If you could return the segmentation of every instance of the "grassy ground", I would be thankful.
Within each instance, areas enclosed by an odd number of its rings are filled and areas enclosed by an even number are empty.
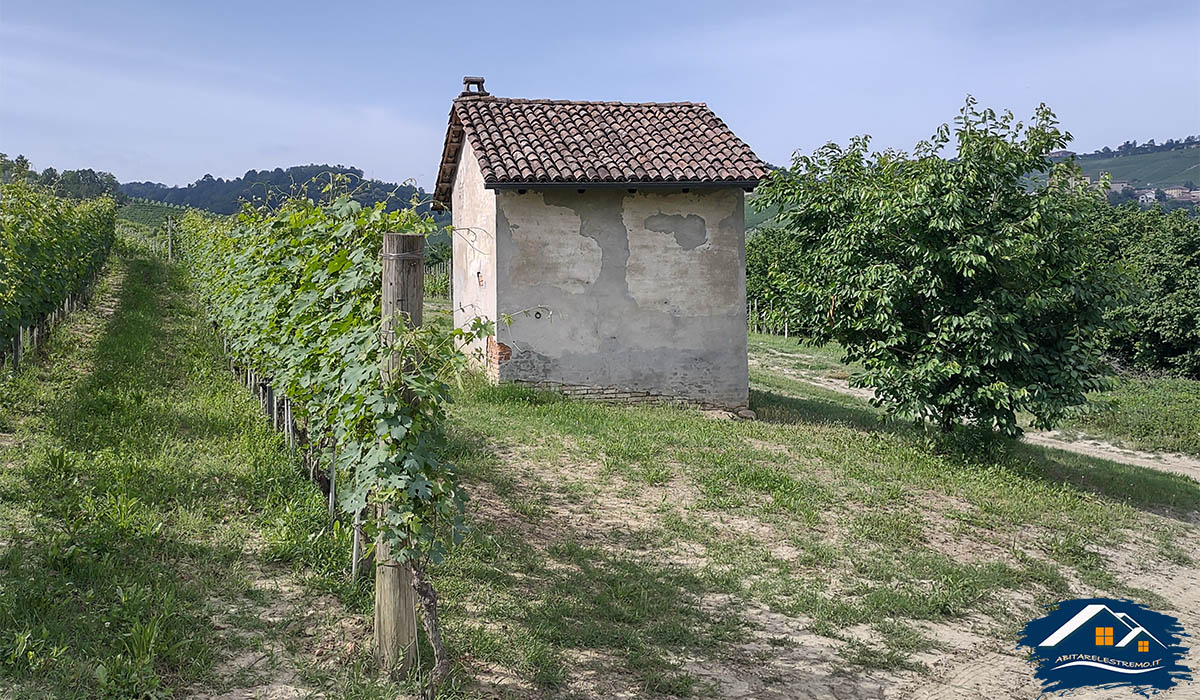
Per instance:
[[[468,379],[452,409],[452,450],[472,494],[473,532],[434,573],[444,606],[445,639],[460,662],[445,697],[715,696],[745,687],[760,698],[804,688],[814,696],[868,694],[924,671],[940,652],[987,642],[1011,652],[1013,631],[1039,604],[1086,593],[1130,596],[1168,611],[1183,605],[1159,582],[1194,580],[1200,486],[1182,477],[969,436],[951,445],[881,417],[859,401],[759,367],[754,370],[752,402],[760,421],[729,421],[681,408],[605,406]],[[374,680],[365,646],[371,590],[346,583],[347,532],[328,523],[322,494],[300,471],[228,372],[179,271],[124,243],[117,251],[93,309],[76,315],[50,342],[41,361],[0,384],[0,692],[17,697],[124,697],[243,690],[246,695],[319,691],[330,697],[392,697],[403,688]],[[835,351],[788,359],[823,372],[840,372]],[[753,338],[754,353],[785,351],[776,339]]]
[[[1200,381],[1181,379],[1155,379],[1121,377],[1113,390],[1094,395],[1092,406],[1062,427],[1063,437],[1090,437],[1146,451],[1171,452],[1200,455]],[[794,340],[770,335],[750,334],[751,378],[761,386],[774,386],[790,372],[815,378],[846,379],[857,367],[842,364],[842,349],[834,343],[817,347],[801,346]],[[863,402],[847,398],[843,403],[855,406]]]
[[[1122,378],[1115,389],[1095,397],[1098,403],[1093,410],[1070,422],[1068,429],[1144,450],[1177,452],[1200,456],[1200,381],[1181,379],[1152,379]]]
[[[1190,554],[1200,505],[1200,486],[1186,478],[967,434],[951,445],[904,425],[884,421],[861,401],[774,373],[754,369],[752,400],[759,422],[718,421],[700,412],[668,408],[630,408],[581,403],[514,387],[469,386],[453,410],[460,460],[476,494],[477,531],[440,572],[452,644],[484,682],[531,692],[714,694],[732,678],[754,678],[768,692],[772,682],[820,684],[821,678],[921,670],[940,642],[940,625],[973,623],[980,639],[1012,640],[1012,629],[1042,604],[1085,593],[1130,596],[1169,608],[1173,604],[1150,587],[1131,585],[1121,574],[1124,556],[1197,574]],[[836,370],[836,352],[796,359],[810,369]],[[803,658],[800,670],[777,669],[761,678],[766,658]],[[772,351],[775,339],[757,337],[754,352]],[[745,641],[762,638],[766,648],[747,652]]]
[[[797,340],[785,338],[780,336],[751,333],[749,339],[748,347],[751,358],[772,357],[772,365],[801,371],[818,373],[829,376],[844,378],[858,366],[846,365],[842,363],[843,351],[837,344],[833,343],[821,346],[813,347],[799,345]]]
[[[361,643],[370,635],[360,615],[371,594],[345,584],[346,536],[330,529],[322,494],[299,470],[260,416],[256,402],[232,380],[178,270],[123,242],[113,257],[91,308],[76,313],[53,337],[39,361],[15,376],[0,377],[0,677],[0,696],[23,698],[157,697],[189,690],[323,688],[339,698],[396,694],[360,673],[367,658]],[[286,561],[293,560],[310,587],[298,587]],[[318,592],[338,592],[340,600]]]

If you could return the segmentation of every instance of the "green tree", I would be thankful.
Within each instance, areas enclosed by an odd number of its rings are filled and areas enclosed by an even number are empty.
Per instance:
[[[1111,350],[1123,361],[1141,369],[1200,379],[1200,220],[1185,210],[1168,211],[1156,205],[1147,209],[1128,205],[1097,211],[1098,221],[1112,232],[1112,255],[1128,262],[1135,272],[1130,277],[1130,294],[1125,302],[1111,312],[1112,318],[1129,322],[1113,332]]]
[[[54,186],[56,194],[79,199],[86,199],[106,195],[117,196],[119,189],[119,183],[113,174],[89,169],[63,171]]]
[[[28,181],[31,176],[29,160],[23,155],[19,155],[14,159],[9,159],[6,154],[0,152],[0,182],[7,183],[17,181]]]
[[[770,262],[762,296],[812,343],[840,342],[848,360],[863,364],[851,382],[875,389],[876,403],[899,415],[935,422],[947,432],[963,421],[1017,435],[1017,412],[1030,412],[1037,427],[1051,427],[1092,391],[1106,387],[1108,368],[1102,357],[1105,311],[1121,297],[1121,273],[1110,261],[1091,212],[1104,203],[1101,193],[1087,188],[1074,162],[1053,163],[1045,154],[1064,147],[1071,136],[1059,130],[1053,113],[1042,104],[1029,126],[977,106],[969,97],[953,128],[943,124],[931,141],[919,143],[912,154],[892,151],[868,154],[868,137],[854,138],[846,149],[830,143],[811,156],[796,155],[790,168],[773,173],[759,189],[756,206],[778,208],[780,255]],[[941,155],[953,139],[955,158]]]
[[[368,206],[384,201],[389,211],[406,208],[415,194],[421,202],[419,209],[422,213],[430,213],[430,196],[410,182],[399,184],[365,178],[362,170],[356,167],[313,164],[269,171],[248,170],[242,177],[226,180],[208,174],[186,187],[173,187],[151,182],[127,182],[120,186],[120,191],[129,196],[200,208],[218,213],[231,214],[238,212],[243,202],[277,206],[291,196],[305,196],[316,201],[322,198],[322,188],[334,179],[347,178],[356,200]],[[434,213],[435,222],[449,224],[449,216],[443,213]]]

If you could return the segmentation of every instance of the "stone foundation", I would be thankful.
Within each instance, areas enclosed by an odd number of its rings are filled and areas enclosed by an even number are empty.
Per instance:
[[[537,382],[506,379],[506,383],[558,392],[569,397],[611,403],[636,405],[643,404],[676,405],[702,409],[726,411],[740,415],[748,410],[748,406],[725,406],[699,401],[693,398],[664,395],[618,387],[601,387],[565,384],[545,381]]]

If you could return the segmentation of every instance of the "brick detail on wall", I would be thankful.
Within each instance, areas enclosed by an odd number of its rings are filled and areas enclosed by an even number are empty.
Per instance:
[[[509,346],[496,340],[494,336],[489,336],[487,341],[486,358],[487,376],[494,381],[498,380],[499,376],[499,367],[511,359],[512,352]]]
[[[702,401],[694,398],[670,396],[618,387],[602,387],[565,384],[545,381],[537,382],[514,380],[509,383],[555,391],[570,397],[611,403],[630,404],[670,404],[707,409],[737,412],[747,406],[723,406]]]

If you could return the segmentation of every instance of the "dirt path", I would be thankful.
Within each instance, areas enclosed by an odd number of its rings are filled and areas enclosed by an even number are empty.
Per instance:
[[[1028,443],[1136,466],[1167,471],[1182,475],[1200,482],[1200,459],[1180,453],[1153,453],[1135,450],[1092,438],[1082,438],[1073,440],[1062,437],[1058,430],[1047,432],[1026,432],[1022,439]]]
[[[730,615],[742,620],[736,636],[727,646],[682,649],[673,659],[697,681],[692,697],[739,699],[943,700],[1008,698],[1030,700],[1043,696],[1039,685],[1010,632],[997,632],[996,621],[981,613],[949,622],[920,622],[921,631],[934,643],[913,655],[928,671],[857,669],[840,655],[847,642],[814,632],[811,618],[774,611],[764,603],[720,592],[705,591],[695,603],[704,611],[718,617]],[[731,513],[701,507],[701,495],[686,475],[657,486],[642,486],[631,492],[600,464],[572,454],[546,460],[536,448],[497,444],[492,447],[502,458],[512,494],[540,494],[537,522],[526,519],[486,483],[471,483],[473,518],[498,528],[514,528],[540,552],[552,551],[566,540],[601,549],[616,557],[648,557],[660,564],[699,571],[714,563],[722,544],[732,536],[745,546],[762,546],[778,561],[793,563],[805,554],[793,546],[784,522],[763,520],[748,512]],[[1098,549],[1096,553],[1120,571],[1119,584],[1150,590],[1161,596],[1188,630],[1200,629],[1200,587],[1195,586],[1195,565],[1169,563],[1151,554],[1155,544],[1135,533],[1134,539],[1114,548]],[[590,648],[571,655],[572,666],[564,686],[579,697],[635,698],[645,696],[618,656]],[[684,538],[643,549],[639,533],[664,527],[664,519],[681,515],[713,535],[710,542]],[[480,668],[475,676],[485,697],[540,697],[536,688],[521,685],[512,673],[499,668]],[[947,534],[946,553],[966,557],[995,554],[966,533]],[[1066,571],[1072,596],[1126,597],[1124,590],[1098,590]],[[1010,546],[1033,558],[1041,556],[1032,528],[1026,535],[1014,537]],[[1010,590],[1000,593],[1032,618],[1037,610],[1030,594]],[[862,624],[839,633],[866,643],[879,643],[874,629]],[[1178,544],[1184,551],[1200,551],[1200,541],[1194,531]],[[1098,692],[1085,697],[1129,697],[1126,690]],[[929,537],[950,526],[935,519]],[[830,578],[846,575],[830,567]],[[1188,660],[1195,667],[1200,648]],[[1186,697],[1181,692],[1164,697]]]
[[[701,495],[687,478],[676,477],[662,486],[643,486],[631,494],[598,463],[576,458],[551,461],[537,459],[520,449],[495,445],[496,452],[505,456],[505,473],[514,477],[518,493],[542,492],[545,499],[542,521],[537,527],[522,517],[484,483],[471,484],[473,518],[519,529],[527,541],[543,552],[568,541],[582,542],[621,558],[638,551],[639,534],[661,526],[668,514],[686,513],[712,532],[748,538],[783,560],[794,560],[801,556],[777,527],[747,514],[715,513],[696,507]],[[891,671],[848,668],[837,651],[845,642],[810,631],[812,619],[775,612],[759,602],[748,604],[731,594],[706,592],[694,604],[708,616],[739,618],[744,626],[729,647],[682,649],[672,658],[698,682],[691,697],[768,700],[887,700],[894,695],[887,689],[899,687],[906,675]],[[598,650],[578,650],[565,688],[583,698],[645,698],[645,689],[623,668],[621,660]],[[702,569],[717,555],[709,547],[719,544],[680,540],[663,548],[636,554],[684,571]],[[484,697],[541,697],[503,684],[503,674],[482,673],[478,676]],[[570,494],[587,493],[587,497],[563,497],[562,484]]]
[[[969,648],[950,650],[931,663],[931,675],[914,677],[895,689],[895,697],[907,700],[991,700],[995,698],[1011,698],[1015,700],[1033,700],[1044,697],[1028,663],[1014,644],[991,639],[983,639]],[[1127,543],[1115,549],[1106,550],[1105,554],[1122,573],[1123,584],[1154,591],[1168,602],[1170,614],[1177,617],[1185,630],[1200,630],[1200,586],[1195,585],[1195,569],[1174,564],[1146,561],[1139,548]],[[1130,689],[1124,688],[1092,688],[1072,696],[1108,700],[1135,697]],[[1179,686],[1162,694],[1165,700],[1197,697],[1200,690],[1193,684]],[[1194,670],[1200,662],[1200,647],[1192,643],[1183,663]],[[1200,551],[1200,539],[1193,534],[1182,545],[1186,551]],[[1116,591],[1095,591],[1096,596],[1116,598],[1127,597]]]
[[[285,700],[328,697],[326,693],[314,688],[306,673],[315,669],[327,670],[353,662],[363,655],[370,637],[369,622],[365,616],[349,614],[334,596],[315,594],[298,585],[288,567],[264,563],[263,543],[251,539],[236,567],[245,589],[239,594],[216,590],[207,603],[207,612],[224,645],[212,674],[220,680],[221,690],[216,690],[209,684],[197,684],[184,690],[181,696],[198,700]]]

